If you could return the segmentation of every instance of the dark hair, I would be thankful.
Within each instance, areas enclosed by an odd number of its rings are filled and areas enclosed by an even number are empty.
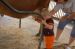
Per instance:
[[[58,0],[53,0],[56,2],[58,2]],[[64,0],[66,2],[69,0]]]

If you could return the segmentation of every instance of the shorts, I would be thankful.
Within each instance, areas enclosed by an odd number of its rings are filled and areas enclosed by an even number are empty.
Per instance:
[[[66,20],[63,22],[59,22],[58,26],[58,30],[59,29],[63,30],[66,25],[72,21],[70,20]],[[71,32],[71,37],[75,38],[75,21]]]
[[[70,20],[66,20],[62,22],[60,21],[58,25],[58,29],[62,29],[63,30],[66,25],[72,21]],[[65,16],[68,16],[70,14],[65,14]]]
[[[62,22],[60,21],[58,25],[58,29],[59,29],[63,30],[66,25],[72,21],[70,20],[66,20]],[[74,25],[71,32],[71,37],[75,38],[75,22],[74,20]],[[68,16],[68,14],[64,15],[67,16]]]
[[[58,25],[58,29],[62,29],[63,30],[66,25],[72,21],[70,20],[66,20],[62,22],[60,21]]]
[[[44,41],[46,48],[47,49],[52,49],[54,44],[54,40],[55,40],[54,36],[44,36]]]

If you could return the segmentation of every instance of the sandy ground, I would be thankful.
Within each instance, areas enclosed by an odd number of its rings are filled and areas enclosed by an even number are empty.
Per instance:
[[[19,19],[14,18],[7,16],[1,17],[0,15],[0,49],[37,49],[38,43],[38,41],[34,39],[34,35],[38,33],[39,29],[39,27],[40,25],[36,22],[33,20],[31,16],[26,18],[22,19],[22,28],[19,28]],[[67,27],[64,29],[64,31],[59,40],[60,43],[68,43],[70,35],[71,29],[72,27],[65,26]],[[55,27],[54,31],[56,35],[56,32],[57,28],[56,30],[58,22],[56,20],[55,23]],[[75,46],[75,42],[73,43],[72,44],[71,46]]]

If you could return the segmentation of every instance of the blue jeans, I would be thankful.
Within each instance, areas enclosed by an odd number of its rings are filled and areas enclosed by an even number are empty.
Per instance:
[[[60,21],[58,25],[58,29],[59,29],[63,30],[66,25],[72,21],[73,20],[66,20],[62,22]],[[75,38],[75,23],[74,21],[74,25],[71,32],[71,37]]]
[[[62,22],[60,21],[58,25],[58,28],[63,30],[66,25],[72,21],[70,20],[66,20]]]

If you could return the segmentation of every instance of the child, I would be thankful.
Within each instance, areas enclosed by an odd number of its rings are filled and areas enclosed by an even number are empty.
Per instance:
[[[48,12],[50,12],[46,9],[44,9],[41,11],[42,17],[43,15],[44,20],[37,20],[37,22],[42,23],[44,25],[43,30],[43,37],[46,48],[47,49],[52,49],[53,48],[54,40],[54,32],[53,31],[54,27],[54,23],[51,17],[49,15],[48,17]],[[39,17],[39,19],[40,19],[40,18]]]
[[[42,22],[44,26],[43,31],[43,35],[44,41],[46,48],[47,49],[52,49],[53,48],[54,40],[54,30],[53,32],[54,27],[54,23],[51,17],[47,15],[49,14],[48,13],[47,9],[45,9],[41,12],[44,12],[42,14],[44,18],[44,20]]]

